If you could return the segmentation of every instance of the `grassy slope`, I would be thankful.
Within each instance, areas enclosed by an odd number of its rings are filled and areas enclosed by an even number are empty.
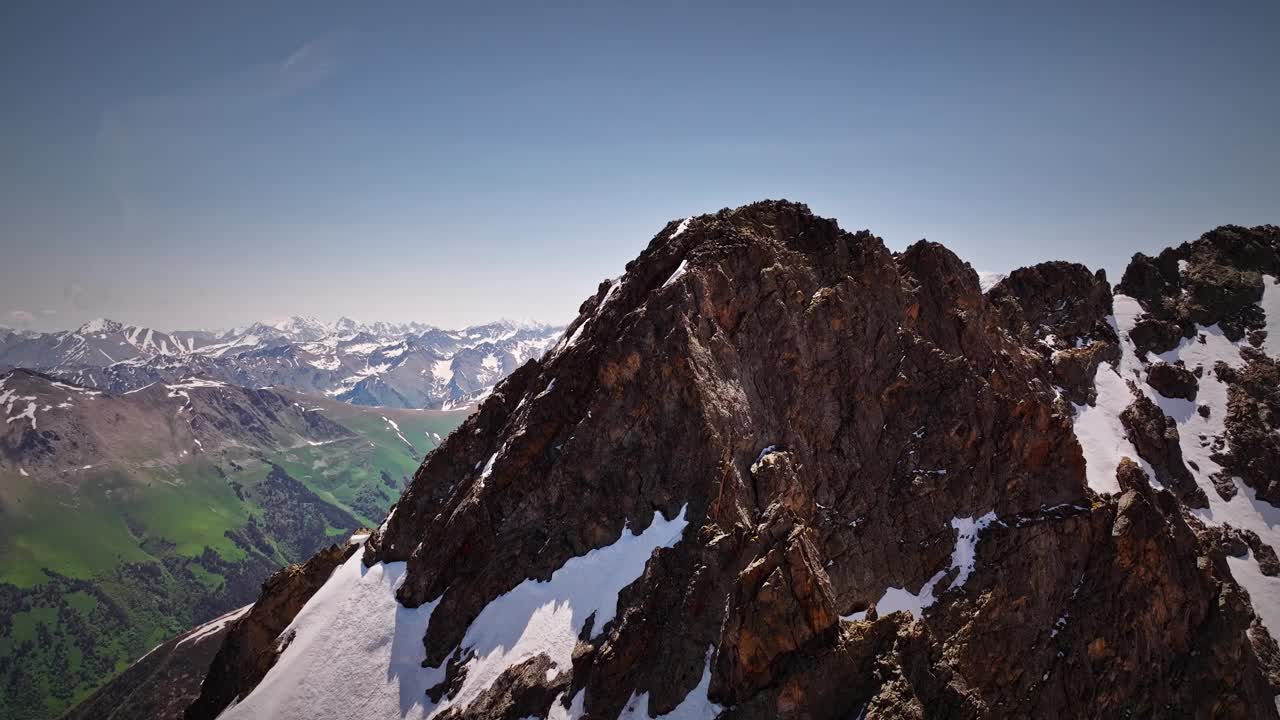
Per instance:
[[[447,435],[466,415],[384,410],[326,404],[325,415],[355,431],[361,438],[267,453],[239,450],[197,455],[180,464],[87,470],[74,494],[65,486],[16,475],[0,476],[0,719],[55,717],[167,637],[253,599],[264,576],[284,562],[296,561],[326,542],[350,532],[355,525],[376,525],[434,442],[426,433]],[[399,424],[399,433],[383,417]]]

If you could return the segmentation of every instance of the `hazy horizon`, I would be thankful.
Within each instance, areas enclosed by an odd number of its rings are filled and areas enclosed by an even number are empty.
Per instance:
[[[945,244],[978,270],[999,272],[1051,258],[1078,261],[1117,277],[1129,256],[1190,240],[1218,225],[1280,223],[1280,146],[1273,127],[1280,105],[1280,48],[1269,36],[1280,22],[1280,4],[1057,7],[931,5],[907,7],[616,6],[418,7],[374,10],[337,4],[183,7],[133,2],[64,10],[40,3],[5,8],[0,51],[0,176],[7,190],[0,194],[0,325],[66,330],[98,316],[164,329],[223,328],[296,315],[461,326],[507,317],[564,324],[605,277],[616,276],[667,221],[767,198],[799,200],[849,230],[870,229],[897,250],[923,237]]]
[[[238,325],[201,327],[191,326],[158,327],[137,323],[128,318],[99,315],[69,326],[47,327],[49,328],[21,327],[0,323],[0,327],[12,330],[29,330],[41,332],[50,332],[73,331],[99,320],[114,321],[126,326],[142,326],[165,333],[194,332],[225,333],[245,330],[256,322],[276,327],[296,318],[314,320],[332,328],[339,320],[350,320],[359,325],[370,325],[384,323],[391,325],[406,326],[413,324],[432,327],[439,330],[454,331],[485,324],[508,323],[519,326],[557,327],[567,325],[568,321],[557,323],[538,320],[503,317],[497,317],[478,323],[454,326],[447,326],[422,320],[387,321],[379,318],[352,318],[345,316],[323,318],[305,314],[295,314],[281,317],[266,317]]]

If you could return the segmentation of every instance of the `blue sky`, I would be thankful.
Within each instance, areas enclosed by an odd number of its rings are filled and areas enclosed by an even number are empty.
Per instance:
[[[99,315],[161,327],[224,326],[299,313],[457,325],[499,317],[567,321],[603,277],[616,275],[667,220],[771,196],[801,200],[850,229],[870,228],[896,250],[923,236],[944,243],[980,269],[999,270],[1062,257],[1118,273],[1134,250],[1155,251],[1223,223],[1280,223],[1280,76],[1280,4],[917,3],[804,5],[553,3],[9,3],[0,13],[0,324],[67,328]]]

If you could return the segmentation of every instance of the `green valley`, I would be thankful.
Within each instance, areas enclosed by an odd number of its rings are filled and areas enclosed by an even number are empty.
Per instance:
[[[121,396],[96,394],[18,371],[0,386],[0,403],[17,397],[19,408],[33,402],[38,410],[28,428],[0,436],[0,697],[0,718],[55,718],[165,639],[255,599],[262,580],[281,565],[304,559],[324,545],[344,540],[355,528],[377,525],[426,454],[466,417],[467,411],[394,410],[356,406],[277,390],[249,390],[221,384],[172,386]],[[131,428],[146,428],[147,442],[130,445]]]

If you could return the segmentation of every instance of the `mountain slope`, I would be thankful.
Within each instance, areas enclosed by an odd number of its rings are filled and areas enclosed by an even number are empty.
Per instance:
[[[1279,315],[1270,268],[1280,254],[1280,228],[1222,228],[1155,264],[1175,294],[1114,295],[1104,275],[1066,262],[1017,270],[983,294],[977,273],[942,246],[922,241],[895,255],[869,232],[850,233],[790,202],[766,202],[669,223],[619,279],[603,282],[553,352],[516,370],[422,466],[385,521],[318,589],[285,582],[264,591],[256,608],[309,596],[296,614],[249,614],[234,623],[187,717],[701,718],[994,717],[1275,717],[1280,665],[1275,642],[1275,508],[1263,463],[1273,456],[1278,421],[1270,334]],[[265,667],[238,673],[236,658],[259,658]],[[1168,353],[1146,346],[1148,320]],[[1139,293],[1127,272],[1122,290]]]
[[[436,446],[466,414],[365,408],[273,389],[247,389],[197,377],[117,395],[76,386],[30,371],[18,370],[0,377],[0,410],[8,421],[0,427],[0,697],[0,717],[52,717],[161,641],[187,627],[253,601],[264,578],[281,565],[298,560],[383,516],[424,454]]]

